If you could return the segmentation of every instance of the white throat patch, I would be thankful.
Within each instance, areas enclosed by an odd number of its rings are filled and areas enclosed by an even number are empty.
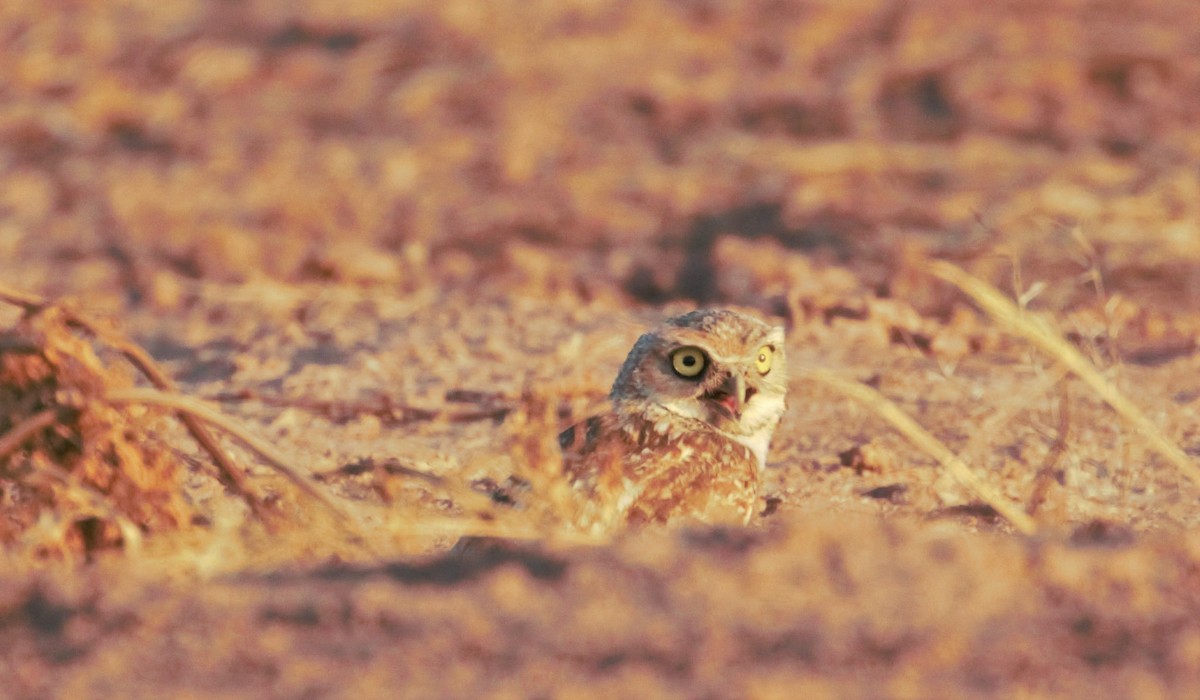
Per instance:
[[[717,430],[723,435],[747,447],[755,455],[760,471],[765,469],[770,440],[785,410],[786,404],[783,396],[769,397],[761,394],[754,397],[747,405],[737,426],[743,431],[735,432],[721,429],[709,423],[698,402],[693,399],[657,404],[661,409],[679,416],[700,421]]]
[[[748,436],[741,436],[725,434],[750,449],[757,459],[758,467],[760,472],[765,469],[768,450],[773,431],[772,426],[767,426]]]
[[[747,404],[747,408],[740,421],[741,425],[750,432],[743,435],[723,433],[749,448],[757,458],[760,471],[765,469],[770,440],[786,408],[785,399],[781,396],[766,397],[760,394]]]

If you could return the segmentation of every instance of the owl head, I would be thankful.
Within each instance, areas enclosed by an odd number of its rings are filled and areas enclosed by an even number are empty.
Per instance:
[[[785,408],[787,368],[784,352],[784,331],[742,313],[723,309],[695,311],[668,319],[658,328],[641,336],[633,347],[615,381],[610,396],[618,412],[642,411],[649,407],[658,407],[675,416],[702,421],[717,430],[749,445],[752,439],[762,442],[751,447],[765,461],[766,445]]]

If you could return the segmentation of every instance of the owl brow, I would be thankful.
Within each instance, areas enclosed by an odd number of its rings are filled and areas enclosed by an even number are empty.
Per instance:
[[[752,360],[757,357],[759,350],[755,349],[754,351],[745,354],[733,355],[724,355],[713,352],[708,353],[710,359],[716,362],[731,363],[729,362]]]

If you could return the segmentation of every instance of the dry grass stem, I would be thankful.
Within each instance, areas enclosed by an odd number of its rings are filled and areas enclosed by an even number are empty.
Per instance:
[[[1030,410],[1031,404],[1043,398],[1045,394],[1061,384],[1069,373],[1065,368],[1056,366],[1033,382],[1029,389],[1020,395],[1009,398],[990,415],[982,421],[981,428],[973,433],[959,453],[965,459],[970,459],[987,444],[1019,415]]]
[[[1,405],[0,478],[5,495],[5,517],[0,524],[0,541],[18,543],[39,556],[69,557],[110,547],[136,545],[133,527],[150,532],[187,528],[196,513],[181,491],[179,466],[162,444],[151,438],[152,425],[160,412],[133,413],[120,410],[102,399],[104,392],[129,385],[134,379],[126,367],[108,365],[98,353],[94,339],[81,337],[77,325],[60,305],[50,304],[24,316],[15,328],[0,333],[0,401]],[[26,296],[17,297],[22,304],[34,303]]]
[[[471,411],[453,411],[420,407],[395,402],[387,393],[381,393],[364,401],[330,401],[272,396],[249,390],[242,390],[237,392],[222,393],[205,397],[209,400],[222,402],[233,401],[254,401],[276,408],[295,408],[315,414],[336,422],[343,422],[366,415],[377,416],[384,425],[392,426],[425,421],[466,422],[482,420],[503,420],[513,408],[513,400],[500,397],[496,400],[508,402]]]
[[[1134,427],[1151,447],[1200,487],[1200,468],[1146,416],[1144,412],[1110,382],[1075,348],[1042,318],[1022,312],[1016,305],[993,286],[952,264],[942,261],[934,261],[927,264],[927,268],[933,275],[954,285],[968,295],[1007,331],[1029,341],[1067,368],[1094,391],[1123,419]]]
[[[258,455],[262,460],[335,517],[336,525],[363,542],[362,522],[350,515],[314,478],[291,466],[277,448],[249,431],[211,405],[176,392],[174,384],[143,348],[106,326],[61,303],[0,286],[0,300],[22,307],[31,319],[53,312],[55,338],[69,338],[68,328],[78,329],[121,354],[157,388],[135,388],[109,385],[107,379],[96,378],[92,383],[60,390],[50,407],[29,416],[19,417],[0,439],[0,457],[15,451],[30,438],[62,421],[77,402],[80,407],[131,404],[150,406],[174,412],[205,451],[217,462],[223,481],[239,497],[249,504],[260,521],[269,522],[261,500],[250,496],[246,476],[219,445],[211,428],[224,431]],[[573,532],[538,508],[531,511],[503,508],[487,496],[458,481],[402,467],[394,469],[401,476],[415,478],[443,492],[468,511],[465,516],[432,516],[424,512],[418,518],[412,510],[381,507],[366,503],[358,504],[357,512],[382,525],[385,532],[407,538],[427,536],[487,537],[511,539],[550,539],[571,542],[593,542],[592,538]],[[50,461],[41,460],[39,479],[53,479],[81,516],[94,513],[115,525],[129,544],[136,545],[139,534],[136,524],[73,473]],[[511,411],[510,407],[487,406],[477,413],[418,415],[416,419],[453,419],[501,418]],[[49,531],[63,527],[57,515],[40,523],[30,537],[58,541]],[[39,343],[53,341],[25,342],[15,335],[4,342],[25,343],[15,348],[34,355],[43,352]],[[58,354],[73,357],[88,345],[82,342],[56,350]],[[409,417],[409,408],[384,405],[382,409]],[[88,353],[87,366],[101,373],[103,365]],[[355,412],[363,406],[331,406],[325,408]],[[528,457],[539,463],[549,458],[536,450]],[[66,395],[69,406],[59,405]]]
[[[475,508],[473,515],[492,518],[505,517],[512,509],[502,507],[489,496],[474,489],[461,481],[398,464],[376,464],[372,470],[377,480],[391,478],[407,478],[422,482],[432,488],[439,489],[460,506]],[[346,473],[345,467],[316,473],[314,477],[319,480],[326,481]],[[390,497],[385,493],[381,493],[386,503]]]
[[[1026,535],[1034,535],[1038,529],[1035,521],[1026,513],[1010,503],[973,473],[968,466],[943,443],[921,426],[892,401],[879,392],[862,383],[845,379],[829,372],[816,369],[805,369],[801,375],[818,382],[870,408],[919,448],[934,458],[962,484],[1008,521],[1020,532]]]
[[[107,328],[67,305],[57,304],[70,322],[84,329],[122,354],[132,364],[141,371],[154,386],[163,391],[170,392],[177,391],[177,387],[143,348],[112,329]],[[223,482],[245,501],[260,519],[264,514],[262,503],[247,487],[242,471],[201,422],[191,415],[183,412],[178,415],[187,429],[216,463]],[[39,296],[10,288],[0,284],[0,299],[23,308],[27,313],[36,313],[52,303]]]
[[[54,409],[46,409],[26,419],[21,423],[13,428],[0,439],[0,459],[17,448],[27,439],[41,430],[54,424],[58,418],[58,411]]]
[[[35,312],[44,307],[47,303],[45,299],[34,294],[13,289],[0,283],[0,299],[13,305],[18,306],[29,312]]]
[[[1036,475],[1032,494],[1030,498],[1030,511],[1032,515],[1039,516],[1044,522],[1046,518],[1041,518],[1046,505],[1051,504],[1051,494],[1055,492],[1055,487],[1063,483],[1063,471],[1058,465],[1066,451],[1069,443],[1070,424],[1069,393],[1068,385],[1064,382],[1061,386],[1057,432],[1050,449]]]
[[[113,390],[105,394],[105,399],[113,403],[132,403],[157,406],[170,409],[204,421],[223,430],[241,442],[310,497],[319,502],[344,522],[349,522],[350,518],[340,506],[332,501],[311,479],[288,465],[285,457],[269,443],[257,437],[237,424],[227,416],[197,400],[183,395],[168,393],[152,389],[134,388]]]

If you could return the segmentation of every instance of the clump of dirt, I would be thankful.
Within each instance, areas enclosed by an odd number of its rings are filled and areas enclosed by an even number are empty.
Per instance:
[[[109,391],[133,386],[133,375],[125,366],[103,360],[92,341],[75,332],[62,308],[53,306],[25,315],[15,327],[0,334],[0,462],[0,485],[3,489],[4,515],[0,522],[0,541],[8,545],[18,543],[43,556],[75,556],[99,549],[129,545],[143,532],[172,530],[188,525],[194,514],[182,493],[180,461],[153,435],[161,414],[156,410],[112,403],[105,398]]]

